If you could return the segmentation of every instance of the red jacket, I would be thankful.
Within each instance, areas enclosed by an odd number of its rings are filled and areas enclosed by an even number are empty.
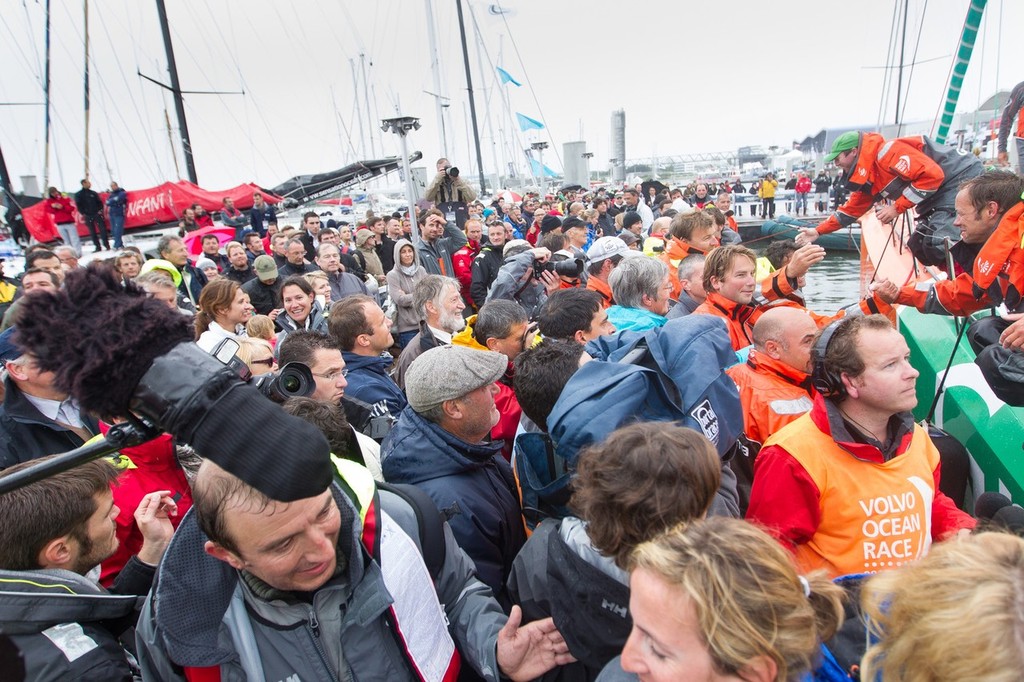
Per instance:
[[[461,248],[452,255],[452,260],[455,277],[460,282],[462,296],[468,306],[475,310],[484,302],[477,304],[473,299],[470,293],[470,288],[472,280],[472,263],[480,251],[481,246],[479,242],[469,240],[466,245]]]
[[[115,523],[119,545],[116,552],[101,564],[101,583],[109,587],[117,575],[131,557],[142,548],[143,538],[134,519],[134,513],[142,499],[148,493],[160,490],[169,490],[177,505],[177,515],[170,519],[175,529],[192,505],[191,491],[183,471],[177,462],[175,444],[172,435],[164,434],[155,439],[137,446],[124,449],[120,452],[138,468],[125,469],[111,486],[115,504],[120,508]],[[100,430],[104,434],[109,430],[109,426],[101,421]]]
[[[837,211],[816,228],[820,234],[836,231],[853,223],[869,210],[878,198],[895,199],[895,207],[901,212],[913,208],[935,194],[946,178],[946,174],[942,167],[924,151],[929,141],[922,136],[895,139],[887,142],[877,133],[862,133],[857,159],[850,171],[846,183],[851,191],[850,197]]]
[[[812,183],[809,177],[804,176],[798,179],[794,190],[798,193],[809,193],[812,188]]]
[[[73,213],[74,209],[74,204],[71,198],[60,195],[56,198],[48,196],[44,199],[46,206],[46,210],[53,216],[54,220],[57,224],[65,224],[75,222]]]
[[[900,457],[924,457],[927,461],[913,460],[914,470],[931,471],[931,481],[918,481],[911,491],[927,486],[931,501],[930,513],[925,515],[926,521],[913,531],[930,530],[930,539],[941,539],[960,529],[973,528],[976,522],[939,490],[940,470],[938,454],[924,430],[913,422],[913,416],[901,414],[901,438],[889,460],[876,446],[853,441],[847,433],[834,433],[832,424],[844,424],[835,405],[816,394],[811,412],[785,427],[770,438],[758,455],[754,467],[755,474],[747,518],[762,525],[796,553],[802,570],[825,566],[834,576],[844,573],[874,571],[896,566],[896,562],[864,567],[861,562],[872,558],[865,555],[853,562],[850,552],[841,557],[816,554],[816,547],[834,547],[845,540],[850,545],[884,542],[888,529],[893,530],[899,509],[877,510],[870,495],[897,497],[881,481],[893,481],[891,467],[912,464]],[[856,515],[858,506],[864,510],[862,523],[836,532],[836,515]],[[857,480],[861,491],[838,489],[826,475],[833,470],[841,475],[834,480]],[[926,550],[928,538],[924,538],[913,548],[919,552]],[[794,452],[811,464],[812,472],[800,462]],[[827,529],[828,538],[818,537],[819,529]],[[831,445],[822,450],[823,434]],[[904,478],[902,484],[912,483],[912,478]]]

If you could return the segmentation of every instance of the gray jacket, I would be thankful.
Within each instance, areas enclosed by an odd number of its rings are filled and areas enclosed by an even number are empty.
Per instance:
[[[414,552],[421,552],[416,513],[401,497],[380,490],[382,535],[386,554],[399,560],[388,570],[369,557],[361,542],[362,527],[356,507],[336,484],[332,490],[342,516],[338,545],[340,571],[313,595],[312,603],[276,591],[251,576],[244,575],[203,552],[205,538],[192,511],[186,515],[171,542],[137,628],[138,657],[146,680],[185,680],[182,667],[220,667],[220,679],[226,682],[265,680],[417,680],[387,616],[399,602],[418,602],[422,615],[402,623],[402,631],[410,640],[430,638],[431,628],[446,628],[467,665],[488,680],[499,680],[496,656],[497,633],[507,620],[488,588],[474,576],[473,566],[445,525],[446,559],[435,584],[436,595],[428,588],[412,594],[401,590],[392,595],[385,584],[385,573],[415,573],[407,557],[387,553],[388,535],[395,539],[391,547],[411,546]]]
[[[526,251],[505,260],[488,292],[487,301],[496,300],[514,300],[522,306],[532,320],[541,306],[546,301],[548,296],[545,286],[540,281],[533,278],[533,269],[534,255],[532,251]]]
[[[451,256],[468,242],[466,235],[452,222],[447,222],[445,228],[444,235],[431,242],[421,239],[417,249],[420,263],[428,274],[438,274],[454,278],[455,274]]]
[[[408,275],[403,272],[400,265],[400,252],[403,246],[413,246],[408,239],[401,239],[396,242],[394,249],[394,257],[395,267],[386,275],[389,295],[396,306],[395,330],[400,333],[417,329],[420,317],[413,304],[413,293],[416,283],[426,277],[427,273],[420,264],[418,251],[413,247],[415,270],[413,275]]]

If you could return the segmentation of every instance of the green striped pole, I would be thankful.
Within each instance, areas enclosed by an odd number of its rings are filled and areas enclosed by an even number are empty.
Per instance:
[[[971,0],[968,10],[959,44],[939,125],[935,137],[936,141],[940,144],[945,143],[953,119],[964,78],[968,67],[982,17],[987,0]]]

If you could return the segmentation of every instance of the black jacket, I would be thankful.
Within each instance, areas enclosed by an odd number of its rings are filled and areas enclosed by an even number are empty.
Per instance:
[[[375,251],[381,261],[382,267],[385,274],[391,271],[394,267],[394,249],[396,242],[385,235],[379,235],[379,243],[375,246]]]
[[[243,291],[249,295],[251,303],[258,314],[267,315],[274,309],[280,306],[280,292],[283,282],[283,278],[279,276],[272,284],[264,284],[258,277],[250,280],[241,286]]]
[[[99,194],[93,190],[83,188],[74,195],[75,202],[78,212],[84,216],[95,215],[101,214],[104,208],[104,204]]]
[[[197,304],[199,300],[201,292],[208,282],[208,279],[204,273],[190,263],[188,263],[181,269],[182,277],[182,281],[178,288],[181,293]],[[186,286],[185,273],[187,271],[191,276],[191,281],[187,290]]]
[[[4,381],[6,393],[4,401],[0,408],[0,469],[48,455],[62,453],[81,446],[84,442],[79,435],[46,418],[25,396],[13,381],[9,378]],[[83,427],[94,434],[99,433],[96,419],[82,413]]]
[[[243,284],[256,277],[255,272],[250,268],[243,270],[239,270],[229,265],[229,267],[222,271],[222,276],[227,279]]]
[[[472,278],[470,288],[470,295],[474,301],[486,301],[488,291],[503,263],[502,253],[504,248],[485,244],[472,263]]]

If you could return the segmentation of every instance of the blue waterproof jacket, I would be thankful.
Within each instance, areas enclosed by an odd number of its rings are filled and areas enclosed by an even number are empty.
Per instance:
[[[395,427],[385,439],[381,446],[382,467],[386,482],[415,484],[428,494],[446,517],[458,543],[475,563],[479,579],[489,586],[505,609],[511,608],[505,585],[514,560],[525,541],[525,530],[511,467],[501,456],[501,442],[470,444],[445,431],[437,425],[424,419],[410,407],[405,407]]]
[[[343,356],[348,372],[346,394],[372,406],[376,414],[391,413],[396,419],[407,404],[404,394],[387,372],[393,361],[390,355],[371,357],[360,355],[343,350]]]

